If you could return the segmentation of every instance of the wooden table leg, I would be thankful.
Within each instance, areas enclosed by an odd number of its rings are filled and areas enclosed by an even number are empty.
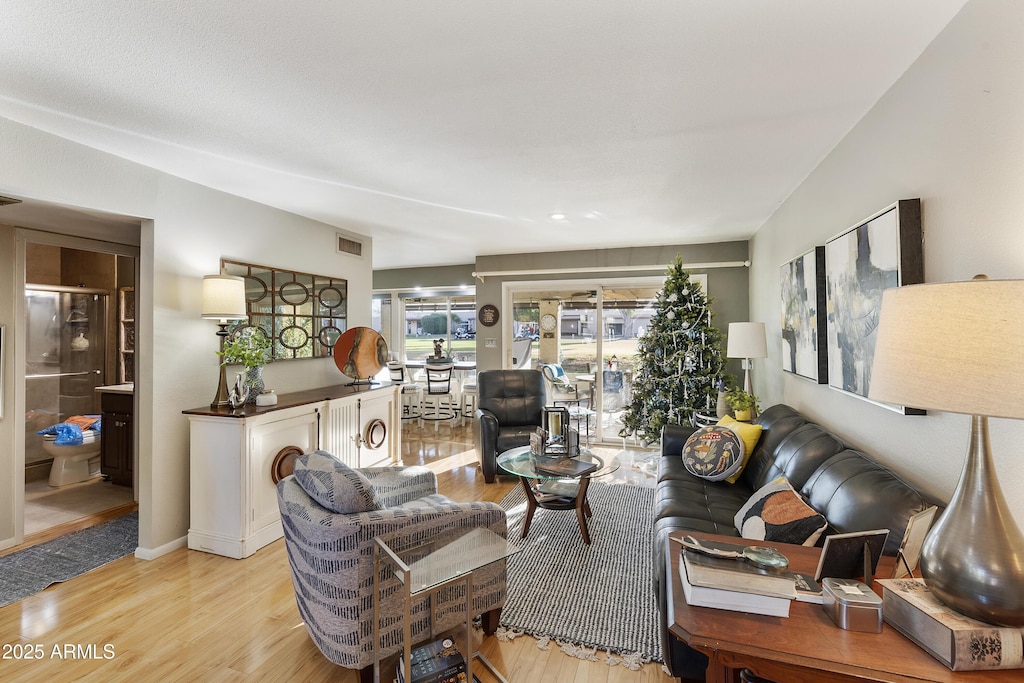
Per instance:
[[[586,495],[590,479],[589,477],[585,477],[580,481],[579,488],[575,502],[575,508],[581,533],[584,543],[589,545],[591,542],[586,517],[591,514]]]
[[[528,479],[524,477],[520,477],[520,482],[524,490],[526,497],[527,508],[521,533],[521,539],[525,539],[526,537],[535,512],[538,506],[535,493]]]

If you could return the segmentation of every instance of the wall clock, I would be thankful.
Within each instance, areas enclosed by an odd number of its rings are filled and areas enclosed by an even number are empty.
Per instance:
[[[555,316],[551,314],[544,314],[540,319],[540,325],[542,330],[549,332],[554,331],[557,325],[557,320]]]
[[[489,327],[494,325],[498,322],[499,314],[497,307],[491,304],[487,304],[480,308],[478,314],[478,322],[483,325]]]

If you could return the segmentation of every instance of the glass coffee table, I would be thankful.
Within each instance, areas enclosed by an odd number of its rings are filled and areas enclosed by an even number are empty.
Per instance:
[[[529,445],[506,450],[497,457],[497,465],[507,473],[518,477],[526,495],[527,509],[522,528],[521,538],[526,538],[536,508],[555,510],[575,510],[583,542],[590,545],[590,536],[586,518],[593,515],[587,499],[587,489],[592,478],[609,474],[617,470],[619,466],[618,458],[613,458],[607,464],[602,458],[583,448],[576,459],[598,465],[596,469],[578,477],[567,477],[538,471],[536,467],[537,456],[532,454]]]

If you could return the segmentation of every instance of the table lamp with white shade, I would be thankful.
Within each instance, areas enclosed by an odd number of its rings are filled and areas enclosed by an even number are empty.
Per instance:
[[[744,391],[752,394],[752,385],[750,377],[751,359],[767,357],[765,323],[757,322],[735,322],[728,325],[727,358],[743,359],[743,367],[745,371],[744,382]]]
[[[992,280],[979,276],[972,281],[903,286],[884,291],[868,398],[894,404],[971,415],[970,441],[966,462],[950,503],[926,537],[920,559],[921,571],[931,591],[944,603],[966,616],[1005,626],[1024,627],[1024,538],[1005,501],[993,465],[988,433],[988,417],[1024,419],[1024,280]]]
[[[216,334],[219,338],[220,350],[223,353],[224,343],[228,335],[227,328],[229,321],[247,319],[244,278],[222,274],[204,276],[202,294],[202,318],[219,320],[219,328]],[[211,408],[231,406],[227,388],[225,365],[220,363],[219,382],[216,396],[211,404]]]

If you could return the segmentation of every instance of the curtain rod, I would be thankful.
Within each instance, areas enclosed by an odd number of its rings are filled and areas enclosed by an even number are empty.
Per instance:
[[[665,271],[673,264],[650,265],[599,266],[585,267],[537,269],[530,269],[499,271],[475,271],[471,275],[484,282],[485,277],[531,275],[592,273],[605,272]],[[751,261],[744,261],[717,262],[682,264],[683,269],[699,269],[745,267],[750,267]]]

